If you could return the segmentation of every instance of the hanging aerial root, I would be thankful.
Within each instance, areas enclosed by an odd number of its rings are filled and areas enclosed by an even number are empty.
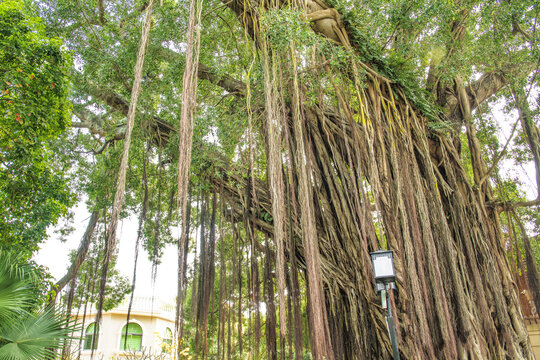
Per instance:
[[[128,160],[131,141],[131,136],[134,123],[138,98],[141,86],[142,73],[146,49],[148,44],[152,12],[153,0],[150,0],[148,6],[135,66],[135,71],[130,103],[127,118],[126,134],[124,140],[124,146],[117,181],[117,187],[112,208],[110,222],[105,245],[105,249],[100,282],[98,309],[96,317],[96,323],[99,324],[101,319],[109,267],[114,253],[116,249],[116,235],[119,217],[123,204]],[[92,357],[94,353],[94,349],[92,349]]]

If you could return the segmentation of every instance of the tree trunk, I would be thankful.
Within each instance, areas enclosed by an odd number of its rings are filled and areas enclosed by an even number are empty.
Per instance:
[[[526,276],[530,292],[531,292],[537,312],[538,313],[540,306],[540,277],[537,269],[535,260],[529,237],[528,236],[526,230],[517,214],[513,213],[514,216],[519,226],[524,247],[525,252],[526,272]]]
[[[220,263],[219,286],[218,315],[217,347],[217,354],[216,359],[221,360],[222,358],[221,354],[224,347],[225,312],[225,304],[229,302],[224,299],[228,300],[227,287],[227,273],[226,269],[227,267],[224,258],[225,250],[224,241],[223,218],[224,203],[221,196],[221,201],[220,214],[221,212],[219,229],[220,231],[220,240],[219,249]]]
[[[531,152],[533,156],[533,160],[535,165],[537,188],[537,197],[536,201],[537,205],[540,205],[540,130],[533,120],[533,115],[528,102],[524,89],[520,88],[516,89],[513,89],[514,96],[518,110],[521,124],[527,140]]]
[[[90,217],[87,227],[80,244],[74,259],[67,272],[54,286],[55,294],[54,299],[56,299],[57,294],[61,292],[64,287],[77,276],[79,268],[85,260],[92,240],[95,229],[100,217],[99,211],[93,211]]]
[[[205,307],[206,291],[205,287],[208,274],[207,272],[209,267],[208,264],[209,259],[207,254],[208,250],[208,244],[206,235],[207,231],[206,232],[207,222],[206,217],[208,210],[209,203],[208,194],[203,194],[200,216],[200,241],[199,246],[200,250],[199,257],[199,264],[196,301],[197,300],[195,346],[195,359],[197,359],[199,354],[202,352],[201,337],[201,328],[203,321]]]
[[[305,106],[305,141],[303,150],[296,130],[293,142],[302,162],[312,166],[305,177],[307,185],[299,178],[297,193],[308,198],[301,206],[302,233],[314,227],[317,235],[307,237],[297,256],[307,266],[311,301],[312,331],[319,332],[318,338],[324,339],[329,332],[332,340],[314,341],[315,351],[323,352],[339,348],[346,358],[389,358],[391,351],[384,318],[374,291],[368,253],[381,247],[394,250],[398,292],[394,297],[399,323],[400,351],[403,358],[431,359],[482,358],[497,359],[528,359],[532,356],[504,249],[497,212],[486,204],[485,195],[472,189],[461,165],[459,152],[451,138],[430,129],[429,119],[409,101],[402,88],[352,56],[345,67],[330,66],[331,73],[320,71],[324,50],[315,49],[312,54],[304,54],[302,68],[318,84],[310,89],[319,99]],[[259,29],[258,16],[266,10],[256,2],[247,3],[233,0],[226,5],[239,16],[243,25],[259,47],[264,64],[269,174],[273,221],[273,235],[278,240],[283,238],[280,193],[284,190],[277,179],[282,161],[281,140],[273,138],[281,131],[273,123],[280,115],[274,102],[280,97],[274,83],[276,62],[287,79],[293,78],[297,68],[293,62],[278,62],[275,57],[282,50],[268,44]],[[352,52],[363,48],[362,40],[336,18],[330,34],[315,21],[313,28]],[[325,305],[334,330],[326,331],[325,316],[314,313]],[[289,109],[284,109],[288,124],[293,130],[297,122]],[[299,98],[307,98],[307,88],[299,79]],[[313,220],[309,223],[309,202],[313,199]],[[278,263],[280,258],[280,241],[276,241]],[[329,88],[332,77],[336,78],[336,88]],[[381,231],[379,237],[374,230],[376,221]],[[324,290],[320,297],[316,295],[316,286]],[[363,85],[359,87],[355,78],[363,78]],[[310,261],[320,262],[320,272]],[[299,175],[306,172],[298,163]],[[360,191],[360,212],[356,202]],[[317,358],[325,356],[315,352]]]
[[[267,156],[268,161],[267,169],[272,200],[272,214],[274,222],[274,238],[276,245],[276,274],[278,286],[280,339],[281,355],[283,360],[284,346],[287,337],[286,316],[286,306],[285,293],[286,289],[285,276],[285,255],[284,250],[286,238],[286,232],[285,227],[286,221],[285,192],[282,171],[281,145],[282,141],[280,125],[282,115],[280,110],[279,95],[276,85],[278,64],[275,60],[275,55],[271,55],[264,49],[264,71],[266,120]]]
[[[236,269],[237,273],[238,299],[237,304],[237,332],[238,350],[241,356],[243,351],[242,318],[243,318],[242,309],[242,261],[243,257],[241,240],[240,236],[237,231],[236,237],[237,261],[236,263],[237,265]]]
[[[180,349],[180,344],[183,337],[184,311],[184,304],[186,296],[184,289],[187,269],[187,258],[189,246],[189,236],[191,225],[191,204],[187,207],[186,219],[184,219],[187,223],[184,229],[186,232],[186,236],[181,236],[177,244],[178,263],[177,264],[177,295],[176,300],[175,323],[175,331],[178,347]],[[189,204],[191,200],[191,192],[189,192],[188,200]]]
[[[212,213],[210,221],[210,225],[208,241],[208,247],[206,251],[204,263],[204,278],[203,280],[201,306],[199,307],[201,314],[201,318],[203,337],[201,345],[202,349],[202,358],[205,359],[207,352],[208,329],[208,325],[210,297],[213,296],[215,272],[215,242],[216,238],[215,234],[217,205],[217,196],[214,192],[212,202]]]
[[[271,270],[273,266],[272,266],[268,242],[268,237],[265,237],[265,250],[264,273],[264,278],[263,283],[265,300],[267,312],[265,328],[266,340],[266,348],[267,358],[270,360],[277,360],[276,333],[275,334],[276,324],[276,318],[274,298],[274,284]]]
[[[253,330],[254,336],[253,355],[255,359],[259,359],[260,331],[260,292],[259,271],[257,257],[257,246],[258,240],[255,225],[251,220],[248,211],[253,208],[257,208],[254,204],[252,196],[253,192],[252,186],[253,184],[253,180],[247,183],[249,184],[246,188],[246,199],[247,203],[245,207],[244,218],[244,226],[248,240],[251,245],[250,263],[252,279],[251,284],[252,282],[252,303],[254,307],[254,313],[255,311]],[[249,177],[253,176],[250,170]]]

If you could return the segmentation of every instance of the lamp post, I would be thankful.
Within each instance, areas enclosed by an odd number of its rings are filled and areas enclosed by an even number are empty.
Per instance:
[[[374,274],[375,283],[377,292],[381,294],[381,301],[383,309],[387,310],[386,320],[393,351],[393,360],[400,360],[394,319],[392,314],[391,303],[389,299],[388,289],[395,289],[395,272],[393,262],[393,251],[389,250],[381,250],[370,253],[371,257]]]

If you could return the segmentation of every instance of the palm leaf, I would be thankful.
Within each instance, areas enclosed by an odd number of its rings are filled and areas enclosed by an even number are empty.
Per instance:
[[[53,308],[36,312],[33,308],[33,287],[37,279],[30,266],[22,264],[16,255],[0,250],[0,359],[13,360],[40,360],[52,357],[55,350],[62,347],[65,342],[76,329],[67,319]]]
[[[6,326],[0,327],[0,341],[5,343],[0,349],[0,359],[27,360],[42,359],[46,358],[52,354],[54,349],[61,348],[73,329],[72,326],[66,326],[66,321],[64,317],[55,313],[54,308],[46,311],[35,314],[28,314],[21,316],[18,321],[12,321]]]
[[[30,302],[31,296],[31,281],[29,280],[28,271],[25,267],[20,265],[19,259],[13,254],[0,250],[0,324],[4,324],[10,322],[20,314],[26,310]]]

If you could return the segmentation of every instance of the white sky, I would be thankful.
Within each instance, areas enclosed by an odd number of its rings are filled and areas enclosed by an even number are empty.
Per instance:
[[[137,283],[135,289],[135,296],[155,296],[166,301],[173,302],[176,296],[177,252],[176,247],[168,244],[164,250],[161,263],[158,267],[155,289],[152,289],[151,274],[151,264],[144,249],[140,248],[137,270]],[[77,249],[87,226],[90,215],[83,202],[74,209],[75,217],[72,225],[75,229],[66,242],[61,242],[56,234],[50,231],[51,237],[42,247],[34,258],[36,262],[49,268],[50,272],[57,280],[63,276],[69,266],[69,254],[72,250]],[[128,277],[130,282],[132,278],[137,227],[137,219],[133,216],[120,222],[117,234],[119,241],[118,245],[119,249],[117,268],[121,274]]]

